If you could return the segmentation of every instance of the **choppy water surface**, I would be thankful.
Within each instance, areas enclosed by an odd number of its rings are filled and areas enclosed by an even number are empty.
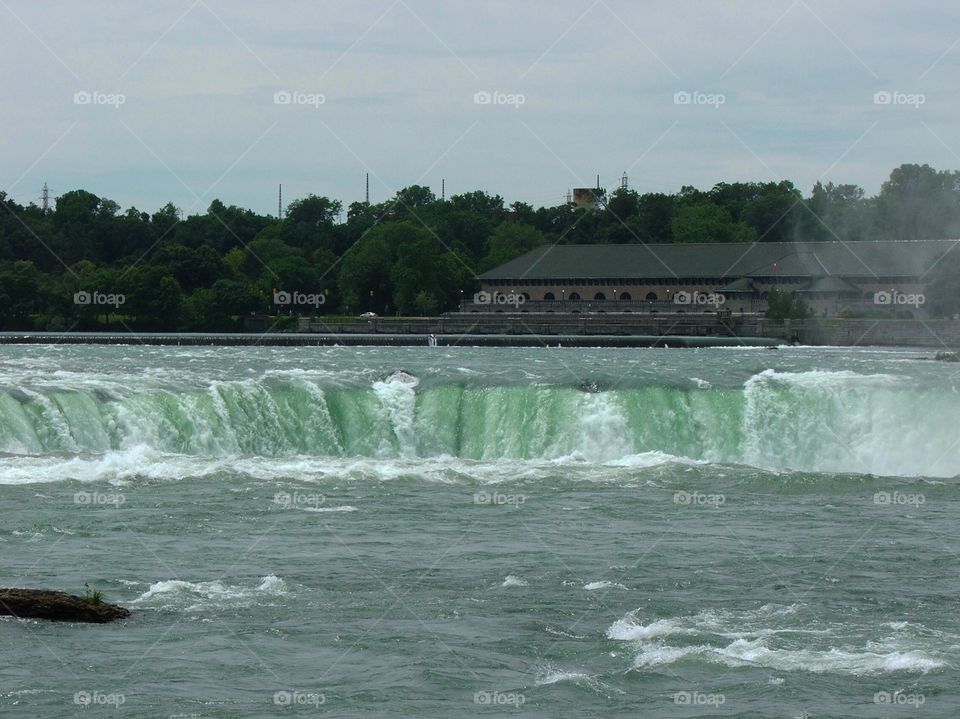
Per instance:
[[[86,582],[135,610],[130,621],[96,627],[0,619],[8,659],[0,669],[0,715],[253,717],[283,715],[466,717],[774,716],[793,717],[958,716],[960,499],[960,366],[931,362],[926,351],[810,348],[676,350],[72,347],[4,347],[0,372],[0,585],[48,587],[81,593]]]

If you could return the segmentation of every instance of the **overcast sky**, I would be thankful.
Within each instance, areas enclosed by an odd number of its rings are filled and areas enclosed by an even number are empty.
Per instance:
[[[275,214],[278,183],[284,183],[284,203],[312,192],[350,202],[363,200],[365,172],[371,174],[371,200],[382,201],[404,186],[420,182],[439,192],[444,177],[449,195],[479,188],[539,206],[559,204],[571,186],[617,185],[624,170],[634,190],[673,192],[687,184],[707,189],[717,182],[791,179],[806,193],[817,179],[857,183],[873,194],[892,168],[904,162],[926,162],[940,169],[960,169],[960,5],[935,0],[906,3],[825,1],[696,2],[391,0],[271,3],[219,0],[45,2],[0,0],[0,117],[0,188],[20,202],[38,201],[44,181],[55,195],[77,187],[152,212],[169,200],[188,213],[203,211],[213,198]]]

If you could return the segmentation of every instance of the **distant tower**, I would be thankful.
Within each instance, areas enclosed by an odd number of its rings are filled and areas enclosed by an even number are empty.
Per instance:
[[[573,201],[572,197],[572,193],[569,189],[566,195],[566,203],[568,204],[572,202]]]
[[[49,190],[48,185],[45,181],[42,191],[42,209],[44,214],[48,213],[50,208],[49,195]]]
[[[601,189],[600,180],[600,176],[598,173],[597,178],[597,182],[596,186],[597,190],[600,190]]]
[[[282,219],[283,214],[282,209],[282,184],[280,184],[278,190],[278,211],[277,215],[278,219]]]
[[[366,187],[365,202],[368,207],[370,203],[370,190],[369,173],[366,173]]]
[[[621,178],[621,189],[626,190],[628,189],[628,176],[626,171],[625,170]]]
[[[441,200],[445,202],[445,179],[442,179]]]

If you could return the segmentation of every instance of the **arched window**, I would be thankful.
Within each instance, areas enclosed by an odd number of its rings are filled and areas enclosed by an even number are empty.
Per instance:
[[[621,300],[632,300],[632,295],[628,292],[624,292],[619,295],[619,296]]]
[[[529,294],[530,293],[524,292],[520,295],[524,298],[525,301],[530,301],[531,298]]]
[[[571,292],[569,296],[569,300],[577,301],[581,299],[579,293],[575,292]]]
[[[551,292],[546,292],[543,297],[544,301],[551,301],[555,300],[555,295]]]
[[[646,296],[646,300],[650,301],[654,301],[658,300],[658,295],[654,292],[648,292]]]
[[[606,300],[606,295],[602,292],[597,292],[594,296],[594,300]]]

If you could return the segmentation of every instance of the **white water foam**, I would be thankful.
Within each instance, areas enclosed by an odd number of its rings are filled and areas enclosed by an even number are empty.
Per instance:
[[[596,581],[585,584],[583,588],[588,591],[593,591],[601,589],[613,588],[618,589],[627,590],[628,588],[622,584],[604,580],[602,581]]]
[[[67,481],[125,483],[137,479],[174,481],[189,478],[204,478],[229,473],[267,481],[294,479],[299,482],[324,482],[330,480],[365,481],[389,481],[413,477],[430,482],[449,484],[475,482],[492,485],[520,481],[551,480],[561,474],[567,479],[584,481],[619,482],[634,476],[625,472],[613,472],[606,468],[650,468],[672,463],[705,464],[657,452],[636,455],[605,465],[598,465],[572,457],[536,460],[472,460],[447,455],[427,458],[320,458],[313,456],[266,457],[232,456],[212,458],[160,452],[145,445],[138,445],[128,449],[73,457],[45,455],[0,456],[0,485],[47,483]]]
[[[631,643],[636,651],[633,666],[639,668],[659,666],[694,660],[732,667],[760,666],[780,671],[802,671],[858,675],[903,672],[924,674],[947,666],[936,647],[919,632],[914,635],[869,642],[863,647],[850,645],[837,635],[834,627],[818,628],[807,625],[796,627],[784,624],[798,611],[796,605],[765,605],[756,610],[736,612],[725,610],[706,610],[691,616],[663,618],[643,624],[633,612],[613,623],[605,633],[609,639]],[[700,637],[696,643],[671,644],[669,639]],[[791,635],[791,645],[783,646],[779,635]],[[795,648],[798,636],[804,636],[807,646]]]
[[[807,671],[815,673],[833,673],[857,675],[904,672],[924,674],[946,666],[945,662],[921,651],[905,651],[893,650],[886,652],[871,651],[866,647],[861,650],[833,647],[818,650],[806,649],[799,650],[777,649],[766,646],[762,640],[749,641],[741,639],[723,647],[700,645],[678,647],[663,645],[643,647],[635,658],[634,666],[638,668],[672,664],[689,658],[693,658],[730,667],[757,666],[783,671]]]
[[[153,583],[145,592],[131,602],[133,604],[143,604],[160,608],[179,608],[189,611],[249,606],[255,603],[262,603],[264,597],[279,597],[288,593],[286,583],[277,575],[266,575],[255,586],[226,584],[221,580],[201,582],[192,582],[181,580],[166,580]]]
[[[778,372],[769,368],[750,378],[744,385],[745,403],[742,430],[745,441],[738,461],[759,468],[775,471],[792,470],[901,476],[953,477],[960,474],[960,454],[954,450],[955,434],[952,428],[960,422],[960,404],[945,395],[923,394],[900,378],[885,374],[859,374],[849,371]]]
[[[500,586],[504,587],[527,586],[527,581],[517,576],[513,575],[507,575],[504,579]]]
[[[401,457],[411,457],[416,455],[416,439],[414,430],[416,407],[416,389],[420,380],[404,371],[397,371],[385,380],[373,383],[372,388],[388,417],[397,440]]]

